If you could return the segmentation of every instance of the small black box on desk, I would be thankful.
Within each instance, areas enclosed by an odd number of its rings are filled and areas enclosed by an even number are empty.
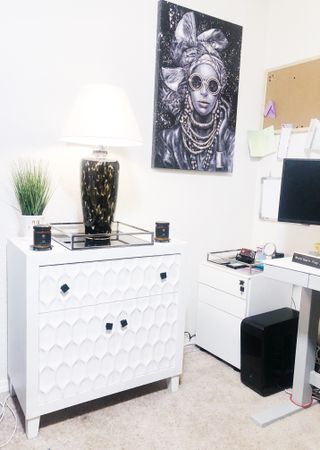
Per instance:
[[[276,310],[245,318],[241,324],[241,381],[256,392],[263,396],[268,396],[292,386],[293,378],[298,322],[299,313],[295,310],[288,308],[282,308]]]

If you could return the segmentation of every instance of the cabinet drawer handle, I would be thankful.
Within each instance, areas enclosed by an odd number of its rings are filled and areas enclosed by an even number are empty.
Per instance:
[[[167,273],[166,272],[162,272],[161,274],[160,272],[160,276],[161,280],[163,280],[167,278]]]
[[[126,319],[122,319],[120,322],[122,328],[125,328],[128,324],[127,320]]]
[[[60,290],[61,290],[64,295],[70,288],[67,284],[63,284],[60,288]]]
[[[106,322],[108,323],[105,324],[105,327],[107,331],[111,331],[113,327],[113,323]]]

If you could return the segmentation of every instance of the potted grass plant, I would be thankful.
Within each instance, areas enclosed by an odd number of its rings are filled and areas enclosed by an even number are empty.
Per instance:
[[[20,235],[27,237],[28,236],[32,236],[33,226],[43,222],[43,213],[51,196],[51,184],[47,169],[41,162],[29,161],[20,162],[12,168],[12,177],[14,191],[21,213],[21,220]]]

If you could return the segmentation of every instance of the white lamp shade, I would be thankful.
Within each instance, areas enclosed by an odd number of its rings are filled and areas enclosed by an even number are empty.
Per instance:
[[[77,97],[68,119],[64,137],[63,136],[62,141],[84,145],[103,146],[121,146],[121,147],[141,145],[142,141],[138,126],[135,119],[129,100],[124,90],[117,86],[102,84],[91,84],[82,87]]]

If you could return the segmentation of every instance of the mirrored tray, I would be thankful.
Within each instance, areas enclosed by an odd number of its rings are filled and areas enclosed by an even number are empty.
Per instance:
[[[251,264],[240,261],[236,259],[237,254],[239,253],[241,249],[233,249],[229,250],[210,252],[207,253],[207,261],[215,264],[222,265],[229,268],[236,269],[245,269],[250,272],[255,271],[259,272],[262,270],[261,263],[258,262]]]
[[[80,222],[68,223],[51,223],[52,239],[71,250],[81,250],[97,248],[108,248],[145,245],[154,245],[154,233],[135,226],[116,221],[112,226],[112,230],[110,234],[101,233],[92,235],[92,234],[85,234],[84,224]]]

